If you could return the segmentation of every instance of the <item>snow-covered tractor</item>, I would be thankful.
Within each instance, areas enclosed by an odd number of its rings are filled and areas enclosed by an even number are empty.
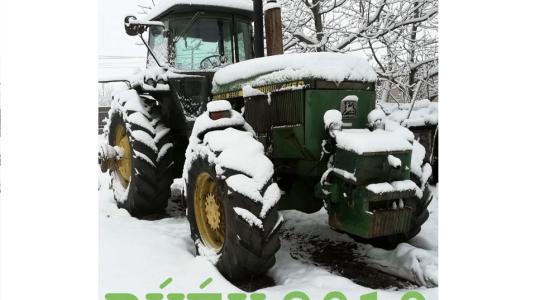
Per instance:
[[[410,131],[386,119],[375,108],[375,72],[363,58],[348,54],[328,53],[282,54],[280,8],[274,3],[265,3],[264,12],[268,56],[263,56],[263,0],[230,0],[210,1],[188,0],[161,0],[144,21],[129,16],[124,19],[127,35],[139,35],[148,48],[147,69],[132,78],[103,80],[108,81],[125,80],[131,88],[114,94],[105,130],[107,144],[102,145],[98,156],[102,169],[111,173],[111,184],[117,204],[135,217],[148,218],[162,215],[176,203],[185,203],[192,236],[199,255],[207,256],[227,278],[234,281],[264,273],[275,264],[275,254],[280,247],[279,229],[283,220],[278,210],[294,209],[309,213],[318,211],[324,206],[328,212],[330,227],[366,242],[391,247],[416,235],[427,218],[431,195],[426,183],[430,175],[430,165],[423,162],[424,151]],[[148,42],[142,37],[148,31]]]

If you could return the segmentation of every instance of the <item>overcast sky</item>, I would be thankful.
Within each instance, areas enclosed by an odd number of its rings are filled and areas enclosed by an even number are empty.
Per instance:
[[[147,1],[143,0],[99,0],[99,56],[105,55],[140,56],[145,56],[146,52],[144,46],[137,46],[136,43],[140,41],[138,37],[130,37],[124,32],[123,19],[126,15],[135,14],[140,10],[136,5]]]
[[[125,32],[123,22],[124,17],[131,14],[136,15],[141,10],[136,4],[142,4],[151,3],[151,0],[99,0],[99,36],[98,40],[99,46],[99,72],[101,77],[131,74],[138,68],[144,68],[146,59],[145,59],[147,51],[137,36],[128,36]]]

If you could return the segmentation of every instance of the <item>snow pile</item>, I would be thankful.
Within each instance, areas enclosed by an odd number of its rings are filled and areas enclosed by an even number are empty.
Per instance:
[[[335,132],[337,146],[342,149],[353,152],[359,155],[366,153],[379,152],[401,151],[412,150],[411,144],[399,134],[378,129],[371,131],[367,129],[346,129],[344,130]]]
[[[416,141],[414,134],[408,127],[421,126],[432,124],[437,124],[437,103],[430,102],[427,100],[421,100],[416,102],[410,115],[416,119],[406,119],[411,107],[411,104],[404,104],[400,107],[396,104],[391,103],[377,104],[381,107],[373,110],[368,114],[368,124],[371,128],[375,128],[374,132],[379,131],[387,132],[400,137],[410,143],[409,148],[412,149],[411,168],[411,172],[421,179],[421,186],[417,189],[416,193],[418,197],[422,197],[423,191],[426,184],[432,173],[431,167],[428,163],[424,163],[424,159],[426,151],[423,145]],[[418,116],[424,116],[422,119]]]
[[[386,118],[400,124],[405,127],[413,127],[438,124],[438,103],[429,101],[428,99],[415,101],[414,105],[410,103],[401,104],[393,103],[378,103],[379,109],[384,113]],[[368,122],[373,123],[373,121],[368,117]],[[380,116],[380,112],[376,112],[377,116]],[[412,105],[412,111],[410,110]]]
[[[376,124],[382,122],[385,118],[386,116],[383,110],[377,108],[373,110],[368,114],[367,119],[369,124]],[[374,126],[377,128],[378,128],[378,126]]]
[[[252,0],[160,0],[154,8],[149,11],[145,18],[148,20],[151,20],[159,16],[166,11],[176,5],[193,5],[212,6],[237,9],[248,11],[253,11],[253,7]]]
[[[413,191],[417,189],[416,185],[413,181],[409,180],[404,180],[402,181],[396,181],[389,183],[385,182],[381,183],[375,183],[367,185],[366,188],[367,189],[375,194],[379,194],[395,192]]]
[[[266,95],[263,93],[259,90],[252,87],[248,84],[242,86],[243,97],[251,97],[255,96]]]
[[[392,132],[395,134],[400,136],[408,141],[412,144],[415,139],[414,133],[410,130],[400,125],[396,122],[391,120],[386,119],[386,120],[383,119],[380,124],[380,125],[385,131]]]
[[[398,158],[392,155],[388,155],[387,159],[390,166],[394,168],[400,168],[401,166],[401,160]]]
[[[199,157],[206,157],[210,162],[215,164],[216,175],[221,176],[228,170],[239,172],[226,179],[227,186],[232,190],[248,197],[262,204],[262,208],[259,217],[263,218],[270,209],[277,204],[281,195],[279,188],[276,183],[272,183],[261,195],[261,192],[273,175],[273,163],[265,156],[263,145],[254,138],[254,134],[251,128],[243,127],[248,131],[243,131],[231,127],[241,127],[247,124],[238,112],[231,110],[231,118],[223,118],[216,120],[210,119],[207,111],[196,119],[188,147],[186,151],[186,161],[184,165],[183,178],[188,181],[188,175],[192,162]],[[209,131],[210,129],[223,128],[227,129],[221,130]],[[199,134],[206,132],[201,141]]]
[[[231,114],[229,118],[221,118],[216,120],[212,120],[209,115],[209,112],[207,111],[200,115],[196,120],[193,127],[192,132],[190,139],[190,143],[199,143],[200,141],[199,136],[200,134],[215,128],[235,127],[237,126],[241,127],[245,127],[247,124],[243,118],[239,113],[234,110],[230,110]]]
[[[263,224],[261,220],[254,215],[248,210],[238,207],[233,207],[234,210],[236,214],[246,221],[250,226],[255,226],[261,229],[263,229]]]
[[[358,100],[358,96],[354,95],[349,95],[345,96],[342,100],[343,101],[351,101],[358,102],[359,98]]]
[[[176,198],[180,197],[185,193],[186,189],[186,183],[184,179],[185,178],[178,178],[174,179],[172,184],[171,185],[171,197]]]
[[[215,112],[226,111],[231,110],[231,106],[229,101],[223,100],[214,100],[216,101],[212,101],[207,104],[207,108],[208,112]]]
[[[354,55],[348,54],[320,52],[318,53],[303,53],[276,55],[248,60],[227,66],[217,71],[213,79],[213,91],[217,92],[221,86],[227,85],[238,81],[249,80],[252,86],[259,86],[276,83],[286,82],[311,78],[326,80],[339,83],[345,80],[374,82],[377,78],[375,71],[365,59]],[[233,89],[240,89],[242,84],[238,83]]]
[[[438,258],[434,256],[431,252],[418,248],[412,246],[406,243],[401,243],[395,249],[390,251],[369,246],[367,254],[371,259],[371,265],[381,270],[395,274],[401,277],[420,284],[427,287],[434,287],[438,286]]]
[[[325,126],[325,130],[330,128],[334,130],[340,130],[343,124],[342,121],[342,114],[338,110],[332,109],[326,111],[323,117],[324,122]]]

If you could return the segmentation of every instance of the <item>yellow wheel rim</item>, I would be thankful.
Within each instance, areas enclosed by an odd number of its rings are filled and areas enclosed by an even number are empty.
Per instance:
[[[131,157],[131,148],[125,126],[121,125],[118,125],[115,130],[115,135],[114,146],[120,147],[123,151],[123,155],[121,159],[117,163],[116,173],[118,174],[121,182],[124,187],[127,187],[129,183],[131,175],[131,164],[132,166]]]
[[[203,172],[197,176],[194,194],[194,210],[197,227],[200,235],[205,245],[219,252],[223,246],[225,237],[225,217],[222,203],[216,182],[210,174]]]

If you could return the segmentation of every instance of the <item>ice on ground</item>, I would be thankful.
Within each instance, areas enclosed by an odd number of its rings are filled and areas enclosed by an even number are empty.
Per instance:
[[[339,83],[345,80],[374,82],[377,78],[376,73],[368,62],[364,59],[355,55],[338,53],[319,52],[317,53],[303,53],[276,55],[248,60],[227,66],[217,71],[214,76],[213,81],[213,91],[217,92],[220,87],[236,82],[238,86],[230,87],[232,89],[240,89],[243,83],[237,81],[250,80],[249,84],[254,87],[281,82],[301,80],[307,78],[315,78]]]
[[[405,139],[401,135],[379,129],[372,131],[365,129],[346,129],[341,131],[335,132],[337,146],[342,149],[347,150],[362,155],[363,153],[378,152],[401,151],[412,150],[411,144]]]

